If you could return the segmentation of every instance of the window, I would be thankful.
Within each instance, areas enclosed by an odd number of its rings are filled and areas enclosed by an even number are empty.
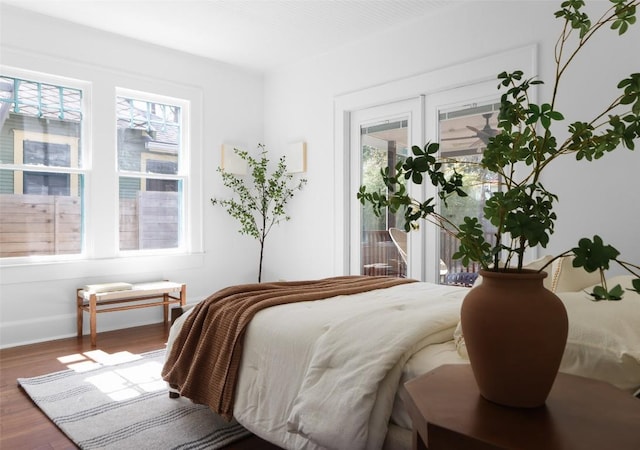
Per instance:
[[[34,80],[5,76],[0,76],[0,117],[1,121],[0,148],[0,258],[9,258],[54,255],[85,255],[85,242],[95,243],[95,234],[105,235],[105,228],[95,220],[108,214],[96,209],[97,217],[86,222],[85,198],[90,198],[89,168],[82,161],[88,161],[82,145],[86,117],[84,101],[86,85],[43,75]],[[120,221],[113,241],[119,251],[186,249],[185,197],[188,173],[185,132],[189,101],[118,89],[114,101],[117,137],[113,154],[117,159],[117,170],[111,174],[117,182],[117,194]],[[99,224],[99,229],[87,229],[85,223]],[[101,163],[100,168],[103,174],[109,167]],[[104,190],[103,185],[92,189]],[[103,130],[107,126],[96,124]]]
[[[120,90],[117,99],[117,142],[120,222],[119,235],[120,250],[176,249],[184,246],[184,222],[185,188],[188,172],[185,162],[186,148],[183,140],[186,114],[188,114],[188,101],[162,98],[144,93]]]
[[[69,81],[51,82],[43,79],[35,81],[5,76],[0,76],[0,206],[2,213],[0,220],[0,257],[22,257],[36,255],[60,255],[79,254],[83,252],[84,180],[87,171],[83,168],[82,133],[84,112],[83,89]]]
[[[203,265],[203,221],[204,207],[202,181],[202,92],[200,88],[152,76],[142,77],[95,66],[77,65],[66,59],[50,64],[51,69],[64,71],[65,77],[6,65],[0,69],[0,267],[5,281],[20,282],[55,280],[87,275],[118,278],[125,273],[191,269]],[[39,55],[25,53],[20,63],[27,67],[41,67]],[[119,86],[145,86],[136,91]]]
[[[69,145],[63,144],[56,144],[47,142],[27,141],[23,141],[23,159],[25,164],[48,166],[70,167],[70,159],[71,150]],[[24,172],[23,177],[23,194],[29,194],[52,195],[59,195],[70,196],[70,175],[66,174],[47,172]]]
[[[497,133],[497,118],[500,104],[488,103],[481,105],[476,104],[439,111],[439,122],[440,150],[442,159],[453,158],[457,162],[448,164],[450,172],[454,170],[463,175],[463,182],[467,197],[451,196],[446,208],[443,207],[441,213],[455,224],[462,224],[465,216],[478,218],[485,233],[485,239],[489,242],[495,242],[495,227],[485,219],[483,211],[485,200],[500,188],[500,181],[496,174],[483,168],[480,163],[489,138]],[[452,255],[459,249],[459,242],[444,231],[440,233],[440,257],[453,273],[476,269],[476,267],[467,268],[463,267],[460,260],[453,260]],[[447,178],[452,174],[448,173]]]

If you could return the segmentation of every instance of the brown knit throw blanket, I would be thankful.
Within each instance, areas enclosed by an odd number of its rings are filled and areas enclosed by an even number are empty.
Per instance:
[[[229,420],[232,418],[234,397],[243,344],[243,338],[246,327],[257,312],[264,308],[288,303],[317,300],[386,288],[415,281],[401,278],[359,276],[344,276],[308,281],[263,283],[234,286],[220,290],[198,304],[187,318],[172,347],[162,371],[163,379],[177,388],[180,394],[197,403],[208,405],[211,409]]]

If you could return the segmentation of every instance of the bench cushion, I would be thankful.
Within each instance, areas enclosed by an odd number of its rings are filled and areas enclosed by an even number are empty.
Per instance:
[[[168,293],[180,292],[183,284],[166,281],[158,281],[156,282],[149,282],[145,283],[131,284],[129,289],[106,291],[100,292],[84,289],[80,290],[79,293],[85,301],[89,301],[91,294],[96,294],[96,299],[98,302],[102,301],[123,299],[141,297],[155,295],[162,295]]]
[[[132,289],[133,285],[129,283],[119,282],[111,282],[113,283],[93,284],[84,286],[82,290],[92,293],[100,293],[117,291],[128,290]]]

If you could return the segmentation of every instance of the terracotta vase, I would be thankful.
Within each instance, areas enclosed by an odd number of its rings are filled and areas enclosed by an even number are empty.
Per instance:
[[[543,286],[544,272],[527,271],[521,272],[510,271],[504,272],[481,271],[482,283],[471,290],[464,299],[461,311],[461,326],[471,366],[481,395],[488,400],[502,405],[516,407],[538,407],[544,404],[557,374],[567,340],[568,324],[566,309],[558,297]]]

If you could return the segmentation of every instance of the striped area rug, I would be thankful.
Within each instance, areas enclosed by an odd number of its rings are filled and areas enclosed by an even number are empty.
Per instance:
[[[169,399],[166,383],[161,379],[160,374],[164,358],[164,349],[139,355],[124,352],[110,355],[100,351],[69,356],[68,370],[32,378],[21,378],[17,381],[41,410],[81,449],[194,449],[217,449],[248,436],[249,432],[236,422],[229,423],[215,414],[206,406],[194,404],[186,398]]]

